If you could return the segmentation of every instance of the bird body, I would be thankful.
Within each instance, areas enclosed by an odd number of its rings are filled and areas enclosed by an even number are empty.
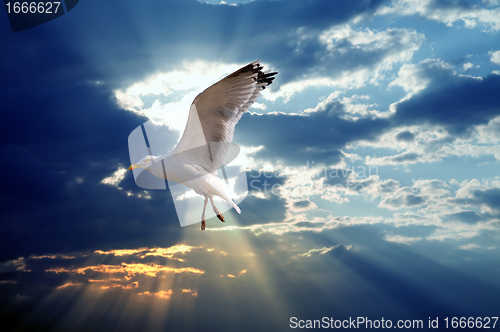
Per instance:
[[[176,182],[184,185],[192,189],[198,194],[205,197],[211,195],[215,195],[221,197],[234,207],[237,212],[241,213],[240,209],[232,200],[225,184],[216,174],[216,172],[209,172],[203,167],[192,162],[189,158],[185,158],[182,154],[176,154],[175,150],[161,156],[149,156],[145,157],[153,160],[150,166],[145,168],[156,177]],[[166,159],[168,162],[161,162]]]
[[[227,201],[240,214],[240,208],[234,203],[224,182],[216,175],[219,168],[224,165],[224,159],[231,144],[235,127],[241,117],[255,101],[266,86],[272,83],[277,73],[263,72],[259,61],[255,61],[243,67],[206,89],[195,98],[191,106],[187,124],[183,134],[177,146],[172,151],[161,156],[146,156],[136,163],[130,166],[130,170],[140,167],[147,170],[157,177],[177,182],[193,189],[196,193],[205,197],[204,207],[202,215],[202,230],[205,230],[205,210],[209,198],[218,218],[224,222],[222,215],[216,207],[213,201],[213,196],[218,196]]]

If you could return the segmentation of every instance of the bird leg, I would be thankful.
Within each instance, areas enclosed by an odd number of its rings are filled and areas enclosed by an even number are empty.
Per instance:
[[[208,197],[205,197],[204,204],[204,206],[201,221],[201,230],[205,230],[205,213],[208,200]]]
[[[216,214],[218,218],[221,222],[225,222],[224,218],[220,212],[216,207],[214,203],[211,194],[209,197],[215,214]]]

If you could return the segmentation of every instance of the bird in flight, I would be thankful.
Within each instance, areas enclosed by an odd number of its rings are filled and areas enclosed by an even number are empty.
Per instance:
[[[224,183],[217,175],[217,170],[223,166],[226,155],[231,146],[235,126],[241,117],[260,96],[260,92],[273,82],[278,72],[262,71],[263,67],[258,60],[239,69],[206,89],[195,98],[191,106],[186,127],[178,145],[170,152],[161,156],[148,155],[129,167],[129,170],[140,168],[146,169],[157,177],[174,181],[189,187],[205,198],[201,221],[201,230],[205,230],[205,213],[207,204],[209,199],[216,216],[223,222],[225,221],[222,215],[215,205],[213,199],[214,194],[225,200],[240,214],[241,211],[231,198],[228,190]]]

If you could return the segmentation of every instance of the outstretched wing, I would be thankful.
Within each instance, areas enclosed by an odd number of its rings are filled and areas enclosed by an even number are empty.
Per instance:
[[[233,138],[234,127],[241,117],[259,97],[261,91],[275,79],[276,72],[264,72],[259,60],[245,66],[214,84],[205,90],[195,98],[191,106],[187,124],[184,132],[178,144],[173,153],[179,155],[204,168],[210,172],[216,171],[221,165]]]

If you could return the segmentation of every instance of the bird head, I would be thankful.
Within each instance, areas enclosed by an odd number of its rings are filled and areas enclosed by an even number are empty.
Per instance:
[[[131,165],[128,170],[132,170],[137,168],[141,168],[146,169],[152,165],[155,162],[159,160],[159,157],[150,155],[143,157],[141,160],[136,163]]]

